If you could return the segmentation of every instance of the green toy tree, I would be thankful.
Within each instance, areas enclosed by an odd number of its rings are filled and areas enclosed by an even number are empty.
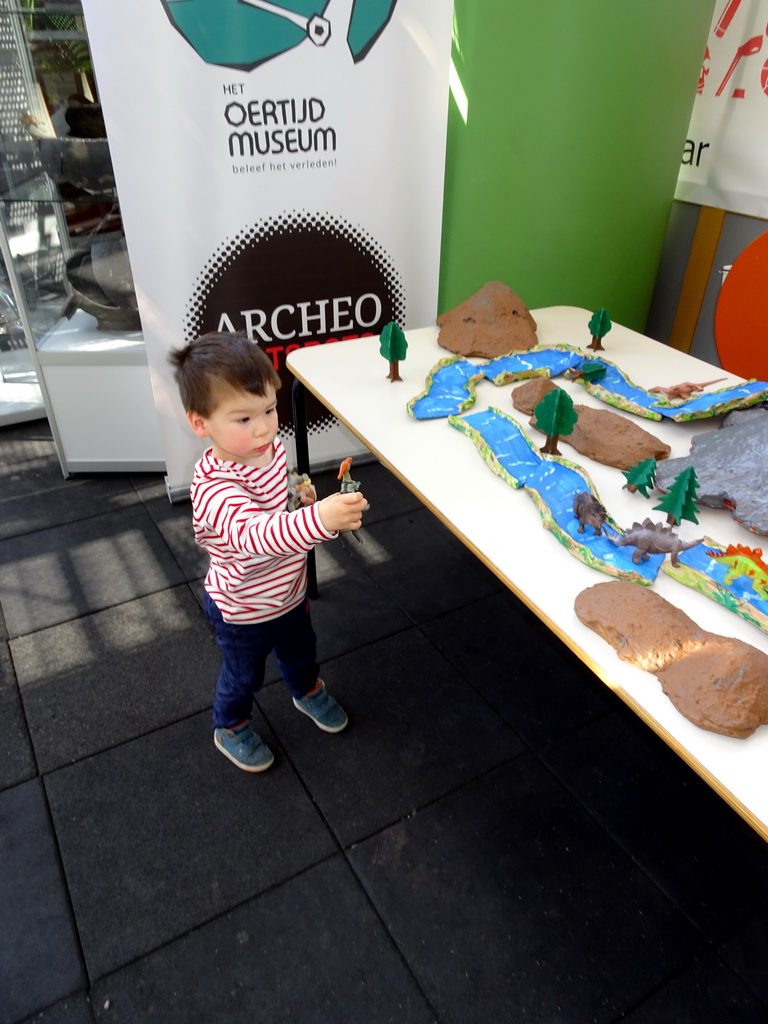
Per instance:
[[[399,371],[399,362],[405,359],[408,344],[404,333],[400,327],[394,320],[385,325],[380,334],[380,354],[391,363],[388,378],[391,382],[402,381]]]
[[[602,363],[596,360],[592,360],[584,359],[578,368],[572,368],[568,370],[568,375],[571,380],[583,380],[587,382],[593,382],[601,379],[607,374],[607,367]]]
[[[648,458],[637,463],[629,467],[623,474],[627,481],[625,486],[627,490],[633,493],[639,490],[645,498],[649,497],[648,489],[654,486],[657,466],[657,461],[652,458]]]
[[[571,434],[578,417],[570,397],[561,387],[551,391],[534,407],[535,426],[547,435],[546,443],[541,449],[542,453],[553,455],[560,455],[557,445],[558,436]]]
[[[693,466],[689,466],[676,476],[669,490],[658,505],[654,506],[654,510],[667,512],[667,522],[673,525],[679,525],[683,518],[698,524],[694,502],[698,489],[698,481]]]
[[[606,375],[607,367],[598,361],[586,361],[581,365],[582,376],[588,382],[600,380]]]
[[[592,336],[592,340],[588,348],[592,350],[599,351],[603,350],[601,339],[612,329],[612,322],[605,308],[601,308],[594,312],[589,322],[588,326]]]

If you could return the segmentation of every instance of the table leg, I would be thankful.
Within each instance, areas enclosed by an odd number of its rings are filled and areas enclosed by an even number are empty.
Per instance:
[[[295,377],[292,386],[292,406],[297,467],[297,473],[306,473],[310,475],[310,463],[306,411],[306,390],[303,384]],[[313,599],[318,595],[315,553],[314,549],[309,552],[307,568],[308,574],[308,596]]]

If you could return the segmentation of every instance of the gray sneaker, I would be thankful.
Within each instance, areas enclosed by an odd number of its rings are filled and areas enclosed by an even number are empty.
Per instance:
[[[295,707],[304,714],[311,718],[320,729],[329,733],[337,733],[343,730],[348,724],[348,716],[332,696],[327,693],[324,683],[318,679],[319,689],[315,692],[300,699],[292,699]]]
[[[238,767],[247,772],[262,772],[269,768],[274,760],[274,755],[253,729],[250,721],[234,729],[218,728],[214,729],[214,742],[218,749]]]

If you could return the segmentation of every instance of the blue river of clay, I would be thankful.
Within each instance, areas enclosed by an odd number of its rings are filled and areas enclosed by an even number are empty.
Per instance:
[[[624,399],[645,412],[646,418],[702,418],[715,412],[726,403],[735,399],[743,399],[745,405],[768,389],[768,383],[761,381],[747,382],[715,392],[703,393],[685,402],[669,405],[659,403],[659,397],[630,383],[618,368],[599,359],[586,357],[577,351],[554,349],[536,349],[504,356],[479,365],[459,359],[434,371],[428,393],[412,402],[411,413],[417,419],[442,418],[459,413],[473,404],[471,385],[483,379],[505,383],[504,375],[534,375],[537,370],[547,369],[551,378],[560,375],[570,368],[577,369],[586,363],[599,364],[607,371],[595,384],[608,393]],[[598,395],[603,401],[607,401],[606,395]]]
[[[578,522],[573,513],[574,494],[590,489],[585,477],[575,469],[556,460],[541,457],[528,443],[521,429],[515,422],[492,409],[488,409],[465,416],[463,420],[488,444],[502,467],[515,481],[517,486],[537,491],[549,507],[558,526],[579,544],[589,549],[596,558],[623,571],[634,572],[651,582],[655,579],[664,559],[664,555],[649,555],[647,560],[637,564],[631,562],[635,547],[617,547],[603,535],[595,535],[592,527],[586,525],[584,534],[578,533]]]

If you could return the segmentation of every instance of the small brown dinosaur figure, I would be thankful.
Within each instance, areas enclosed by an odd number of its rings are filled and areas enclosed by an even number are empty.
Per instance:
[[[725,380],[725,378],[720,378],[715,380],[699,383],[686,382],[668,387],[656,386],[648,389],[649,393],[660,394],[664,396],[670,401],[678,399],[688,400],[696,393],[701,391],[707,386],[718,383]]]
[[[573,512],[579,522],[578,533],[585,533],[585,525],[592,525],[596,535],[602,534],[607,512],[604,507],[590,491],[584,491],[575,493],[573,501]]]
[[[632,556],[633,563],[638,564],[648,559],[649,554],[670,554],[673,566],[679,566],[678,555],[680,551],[695,547],[703,542],[703,538],[691,541],[685,541],[680,539],[671,528],[660,523],[654,523],[648,517],[641,523],[635,522],[630,530],[624,535],[608,535],[608,539],[617,546],[633,546],[637,549]]]

